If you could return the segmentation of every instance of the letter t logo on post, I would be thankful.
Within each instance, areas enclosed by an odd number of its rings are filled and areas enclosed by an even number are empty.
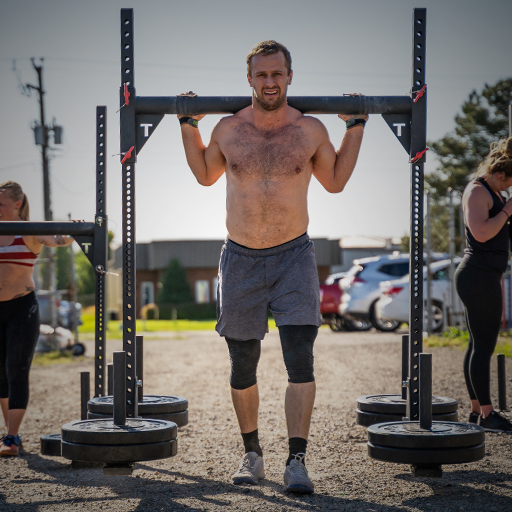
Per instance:
[[[153,126],[153,124],[141,124],[140,126],[144,128],[144,137],[149,137],[149,128]]]

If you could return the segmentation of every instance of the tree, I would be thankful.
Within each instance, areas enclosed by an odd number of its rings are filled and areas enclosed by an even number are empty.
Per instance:
[[[158,305],[173,304],[180,304],[194,301],[193,294],[187,279],[186,273],[179,259],[175,258],[171,259],[165,272],[160,293],[158,294],[157,301]]]
[[[57,290],[67,290],[70,280],[70,256],[69,251],[73,249],[69,246],[64,247],[57,247],[55,253],[56,251],[56,268]]]
[[[95,293],[96,281],[96,277],[95,272],[90,262],[87,257],[82,251],[78,251],[75,255],[75,267],[77,290],[78,296],[88,295],[92,295]]]
[[[75,270],[77,281],[78,295],[89,295],[94,293],[95,283],[95,274],[90,263],[81,250],[75,252]],[[68,290],[71,282],[71,259],[69,251],[73,250],[73,245],[69,246],[61,247],[56,247],[56,268],[57,290]],[[110,244],[114,237],[114,232],[108,231],[108,259],[111,259],[111,253]]]
[[[430,190],[432,203],[431,213],[432,225],[432,250],[446,252],[449,244],[448,229],[448,189],[452,188],[460,198],[471,176],[488,153],[492,142],[508,136],[508,106],[512,99],[512,77],[499,81],[490,87],[487,83],[480,94],[473,90],[461,108],[461,112],[455,116],[455,129],[438,141],[429,143],[430,147],[436,155],[440,164],[437,170],[425,176],[425,186]],[[459,217],[460,208],[455,208],[455,226],[459,225]],[[461,247],[464,235],[459,232],[458,243]]]

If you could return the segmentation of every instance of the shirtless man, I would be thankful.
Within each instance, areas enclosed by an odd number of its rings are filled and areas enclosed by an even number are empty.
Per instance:
[[[336,153],[323,123],[287,105],[287,88],[292,82],[291,58],[287,48],[274,41],[265,41],[254,47],[247,58],[247,77],[252,90],[252,105],[220,121],[213,130],[208,146],[204,145],[197,127],[202,116],[179,116],[187,161],[198,183],[211,187],[225,172],[227,184],[227,238],[221,254],[217,303],[217,332],[227,340],[231,362],[231,395],[246,451],[233,478],[233,483],[257,483],[264,475],[262,452],[258,438],[258,414],[259,400],[256,372],[263,337],[268,330],[268,308],[272,313],[279,331],[288,378],[285,406],[289,443],[289,454],[284,475],[285,491],[299,493],[313,493],[314,487],[305,468],[305,455],[316,388],[313,372],[313,346],[321,321],[319,309],[319,284],[313,246],[307,235],[308,218],[307,193],[312,174],[331,193],[342,192],[356,164],[367,116],[338,115],[347,123],[347,130],[340,148]]]

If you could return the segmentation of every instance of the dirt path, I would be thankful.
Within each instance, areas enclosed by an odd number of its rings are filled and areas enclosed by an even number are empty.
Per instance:
[[[512,436],[490,434],[486,436],[486,457],[477,463],[445,466],[442,479],[413,479],[408,466],[378,462],[368,458],[366,429],[355,424],[355,401],[358,396],[373,393],[400,393],[400,335],[375,333],[335,333],[322,329],[315,346],[316,377],[318,389],[308,449],[307,467],[317,489],[313,496],[297,497],[283,493],[282,479],[287,452],[287,444],[283,405],[286,376],[277,333],[272,331],[264,342],[258,376],[261,396],[259,432],[265,458],[267,478],[258,486],[232,486],[230,478],[242,453],[242,447],[228,389],[229,363],[225,343],[215,333],[199,332],[146,341],[144,357],[144,392],[148,394],[179,395],[189,400],[189,424],[178,432],[178,456],[165,460],[138,464],[132,476],[104,477],[101,469],[72,469],[69,460],[40,456],[39,436],[59,432],[62,424],[80,417],[79,371],[93,370],[91,362],[70,365],[32,368],[31,377],[31,397],[28,412],[22,428],[25,450],[19,458],[0,460],[0,511],[57,511],[78,510],[151,511],[189,509],[199,511],[369,511],[373,512],[424,511],[512,511]],[[462,375],[463,352],[457,349],[433,348],[433,393],[459,400],[459,417],[465,422],[469,412]],[[121,349],[121,342],[111,342],[108,352]],[[512,361],[507,359],[507,375],[512,377]],[[496,377],[493,367],[493,391],[497,390]],[[512,394],[509,384],[509,405]]]

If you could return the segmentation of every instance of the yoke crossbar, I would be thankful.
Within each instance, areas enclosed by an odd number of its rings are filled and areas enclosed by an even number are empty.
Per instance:
[[[287,104],[303,113],[312,114],[410,114],[412,109],[412,100],[410,96],[314,96],[294,97],[287,97]],[[145,97],[137,96],[135,100],[135,114],[233,114],[251,105],[252,97],[224,97],[204,96],[188,97],[184,96],[164,97]]]
[[[50,221],[40,222],[14,221],[0,222],[0,235],[19,235],[23,236],[34,235],[60,235],[83,236],[94,236],[94,230],[95,224],[91,222],[54,222]]]

